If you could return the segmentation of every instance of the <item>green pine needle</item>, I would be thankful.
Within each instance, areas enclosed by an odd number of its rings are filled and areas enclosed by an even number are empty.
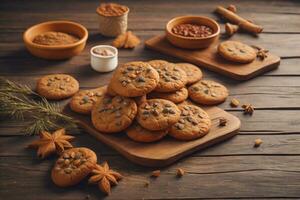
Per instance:
[[[52,131],[63,127],[67,129],[77,129],[77,121],[70,117],[61,113],[61,109],[57,103],[52,103],[48,102],[45,98],[40,96],[29,88],[28,86],[16,83],[8,80],[4,78],[0,77],[0,116],[7,117],[17,120],[23,121],[27,120],[31,121],[30,125],[22,131],[26,134],[37,134],[43,131]]]

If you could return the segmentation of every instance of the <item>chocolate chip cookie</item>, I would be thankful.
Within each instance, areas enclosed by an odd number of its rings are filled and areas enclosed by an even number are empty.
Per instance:
[[[153,68],[154,66],[154,68],[159,66],[162,65],[169,63],[168,61],[162,60],[152,60],[147,62],[150,64]]]
[[[145,102],[146,100],[147,102],[147,96],[145,95],[141,96],[132,98],[135,100],[135,101],[137,105],[139,105]]]
[[[36,88],[37,93],[42,96],[48,99],[55,100],[59,100],[67,98],[74,95],[79,89],[79,84],[77,80],[71,76],[70,75],[62,74],[54,74],[52,75],[48,75],[44,76],[38,80]]]
[[[165,61],[160,61],[154,60],[156,61],[150,61],[149,64],[155,68],[159,75],[159,81],[157,86],[154,91],[161,92],[173,92],[182,88],[186,85],[187,81],[187,77],[185,72],[179,67],[172,63],[169,63]]]
[[[53,182],[57,185],[61,187],[71,186],[76,184],[78,183],[86,177],[94,168],[97,162],[97,157],[95,153],[91,150],[87,148],[82,147],[80,148],[74,148],[64,151],[63,153],[56,162],[54,168],[52,169],[51,176]]]
[[[155,89],[157,85],[159,80],[159,76],[156,70],[151,67],[148,63],[142,62],[129,62],[119,67],[114,73],[110,84],[113,90],[118,94],[122,96],[131,97],[141,96],[146,94],[150,92]]]
[[[154,98],[165,99],[171,101],[176,104],[181,102],[187,99],[188,97],[188,90],[185,88],[183,88],[174,92],[163,93],[161,92],[155,92],[155,91],[148,94],[148,96],[150,99]]]
[[[211,127],[211,121],[207,113],[199,107],[194,105],[180,105],[179,108],[181,112],[180,118],[179,121],[170,128],[169,135],[177,139],[182,140],[191,140],[196,139],[202,137],[208,133]]]
[[[180,111],[176,105],[172,102],[167,100],[159,99],[150,99],[140,105],[139,105],[138,109],[137,120],[140,125],[145,128],[149,130],[164,130],[166,129],[177,122],[180,116]]]
[[[166,130],[154,131],[148,130],[139,125],[136,121],[135,123],[130,126],[127,130],[126,132],[128,137],[133,140],[137,142],[145,142],[145,143],[157,141],[161,139],[166,135],[168,131]]]
[[[203,75],[201,70],[196,66],[192,64],[188,63],[176,63],[176,65],[180,67],[183,71],[184,70],[187,76],[187,85],[193,84],[194,83],[200,80],[201,80],[201,79]]]
[[[111,84],[110,82],[107,86],[107,94],[113,97],[118,95],[112,88]]]
[[[137,113],[137,106],[134,100],[126,97],[117,96],[113,97],[105,96],[99,100],[92,109],[91,118],[93,124],[96,129],[102,132],[109,133],[119,132],[126,129],[132,122],[135,117]]]
[[[189,96],[192,100],[198,103],[205,105],[215,105],[224,102],[228,96],[228,91],[226,87],[216,82],[208,80],[202,80],[192,85],[188,88]]]
[[[220,43],[218,47],[218,51],[219,55],[220,55],[227,60],[239,63],[249,63],[253,61],[256,57],[256,53],[255,49],[250,46],[240,42],[236,41],[227,41]]]
[[[88,90],[82,90],[76,93],[72,98],[69,105],[72,111],[82,114],[90,114],[91,111],[93,106],[97,101],[99,98],[103,97],[106,92],[107,88],[107,86],[97,88]]]

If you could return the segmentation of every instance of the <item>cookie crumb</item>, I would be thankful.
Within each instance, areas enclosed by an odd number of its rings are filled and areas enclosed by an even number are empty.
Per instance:
[[[236,98],[233,98],[230,103],[230,106],[233,107],[238,107],[240,103]]]
[[[151,177],[155,177],[156,178],[160,176],[160,170],[154,170],[156,171],[152,171],[151,176]]]
[[[263,142],[260,138],[256,139],[255,138],[254,147],[256,148],[260,146]]]
[[[243,110],[244,108],[244,114],[247,114],[252,115],[254,111],[254,107],[250,104],[245,104],[243,105],[242,106]]]
[[[226,126],[227,124],[227,119],[225,118],[220,118],[219,121],[219,126]]]
[[[177,177],[182,177],[185,173],[185,172],[182,168],[178,168],[176,174]]]
[[[150,184],[147,180],[144,184],[144,187],[149,187]]]

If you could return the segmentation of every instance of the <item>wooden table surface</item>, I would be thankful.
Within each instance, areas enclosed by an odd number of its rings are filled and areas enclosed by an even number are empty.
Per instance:
[[[231,3],[237,4],[239,14],[264,26],[264,32],[256,38],[242,33],[236,34],[233,39],[263,46],[282,58],[279,69],[245,82],[238,82],[209,71],[203,70],[206,78],[220,81],[230,89],[230,97],[220,107],[240,118],[243,126],[237,136],[225,142],[195,153],[169,167],[163,168],[161,176],[155,180],[148,177],[153,168],[139,167],[84,132],[77,134],[74,144],[78,146],[86,146],[96,151],[101,161],[108,161],[111,167],[123,173],[126,177],[118,186],[113,188],[112,194],[106,199],[300,199],[300,56],[300,1],[217,1],[213,0],[201,1],[192,0],[178,1],[121,1],[130,7],[129,28],[144,40],[152,36],[163,33],[165,23],[173,17],[187,14],[204,15],[218,18],[212,13],[214,8],[221,3],[225,6]],[[95,11],[99,1],[67,1],[21,1],[2,0],[0,4],[0,75],[33,86],[40,76],[53,73],[67,73],[76,77],[80,82],[81,88],[88,88],[106,84],[112,73],[98,74],[90,68],[88,51],[95,44],[110,44],[112,40],[99,35],[97,29],[98,25]],[[54,162],[54,157],[44,160],[38,159],[34,151],[23,148],[37,137],[23,136],[20,132],[24,123],[8,120],[0,120],[0,199],[62,199],[69,200],[86,199],[99,199],[105,196],[94,186],[88,186],[86,182],[71,188],[58,188],[50,180],[50,170]],[[22,41],[22,33],[33,24],[56,19],[64,19],[76,21],[87,27],[89,32],[88,44],[83,53],[69,60],[63,61],[47,61],[33,57],[26,50]],[[120,50],[119,56],[121,64],[128,61],[158,59],[165,59],[176,62],[181,61],[146,49],[141,45],[134,50]],[[251,103],[257,108],[252,116],[245,116],[241,109],[232,109],[229,104],[231,98],[236,98],[245,103]],[[174,173],[179,166],[188,173],[182,178],[176,179]],[[253,143],[256,138],[262,138],[263,144],[258,148],[253,148]],[[150,180],[150,187],[144,187],[143,180]]]

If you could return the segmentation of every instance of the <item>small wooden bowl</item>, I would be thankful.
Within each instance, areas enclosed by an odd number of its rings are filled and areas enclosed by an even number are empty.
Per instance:
[[[23,39],[26,46],[30,53],[38,57],[46,59],[57,60],[66,59],[74,56],[79,54],[84,48],[88,37],[88,33],[87,29],[83,26],[77,23],[69,21],[50,21],[39,24],[35,25],[27,29],[23,35]],[[49,31],[55,31],[62,32],[70,34],[77,36],[80,40],[74,43],[66,45],[58,45],[50,46],[37,44],[32,42],[35,37],[39,34],[43,33]]]
[[[177,17],[172,19],[167,23],[166,28],[166,37],[169,42],[175,46],[187,49],[197,49],[206,48],[219,38],[220,30],[218,23],[214,20],[210,18],[202,16],[180,16],[182,17]],[[209,36],[205,37],[186,37],[174,34],[172,31],[173,27],[179,24],[185,24],[187,23],[192,24],[205,25],[209,27],[213,30],[213,34]]]

